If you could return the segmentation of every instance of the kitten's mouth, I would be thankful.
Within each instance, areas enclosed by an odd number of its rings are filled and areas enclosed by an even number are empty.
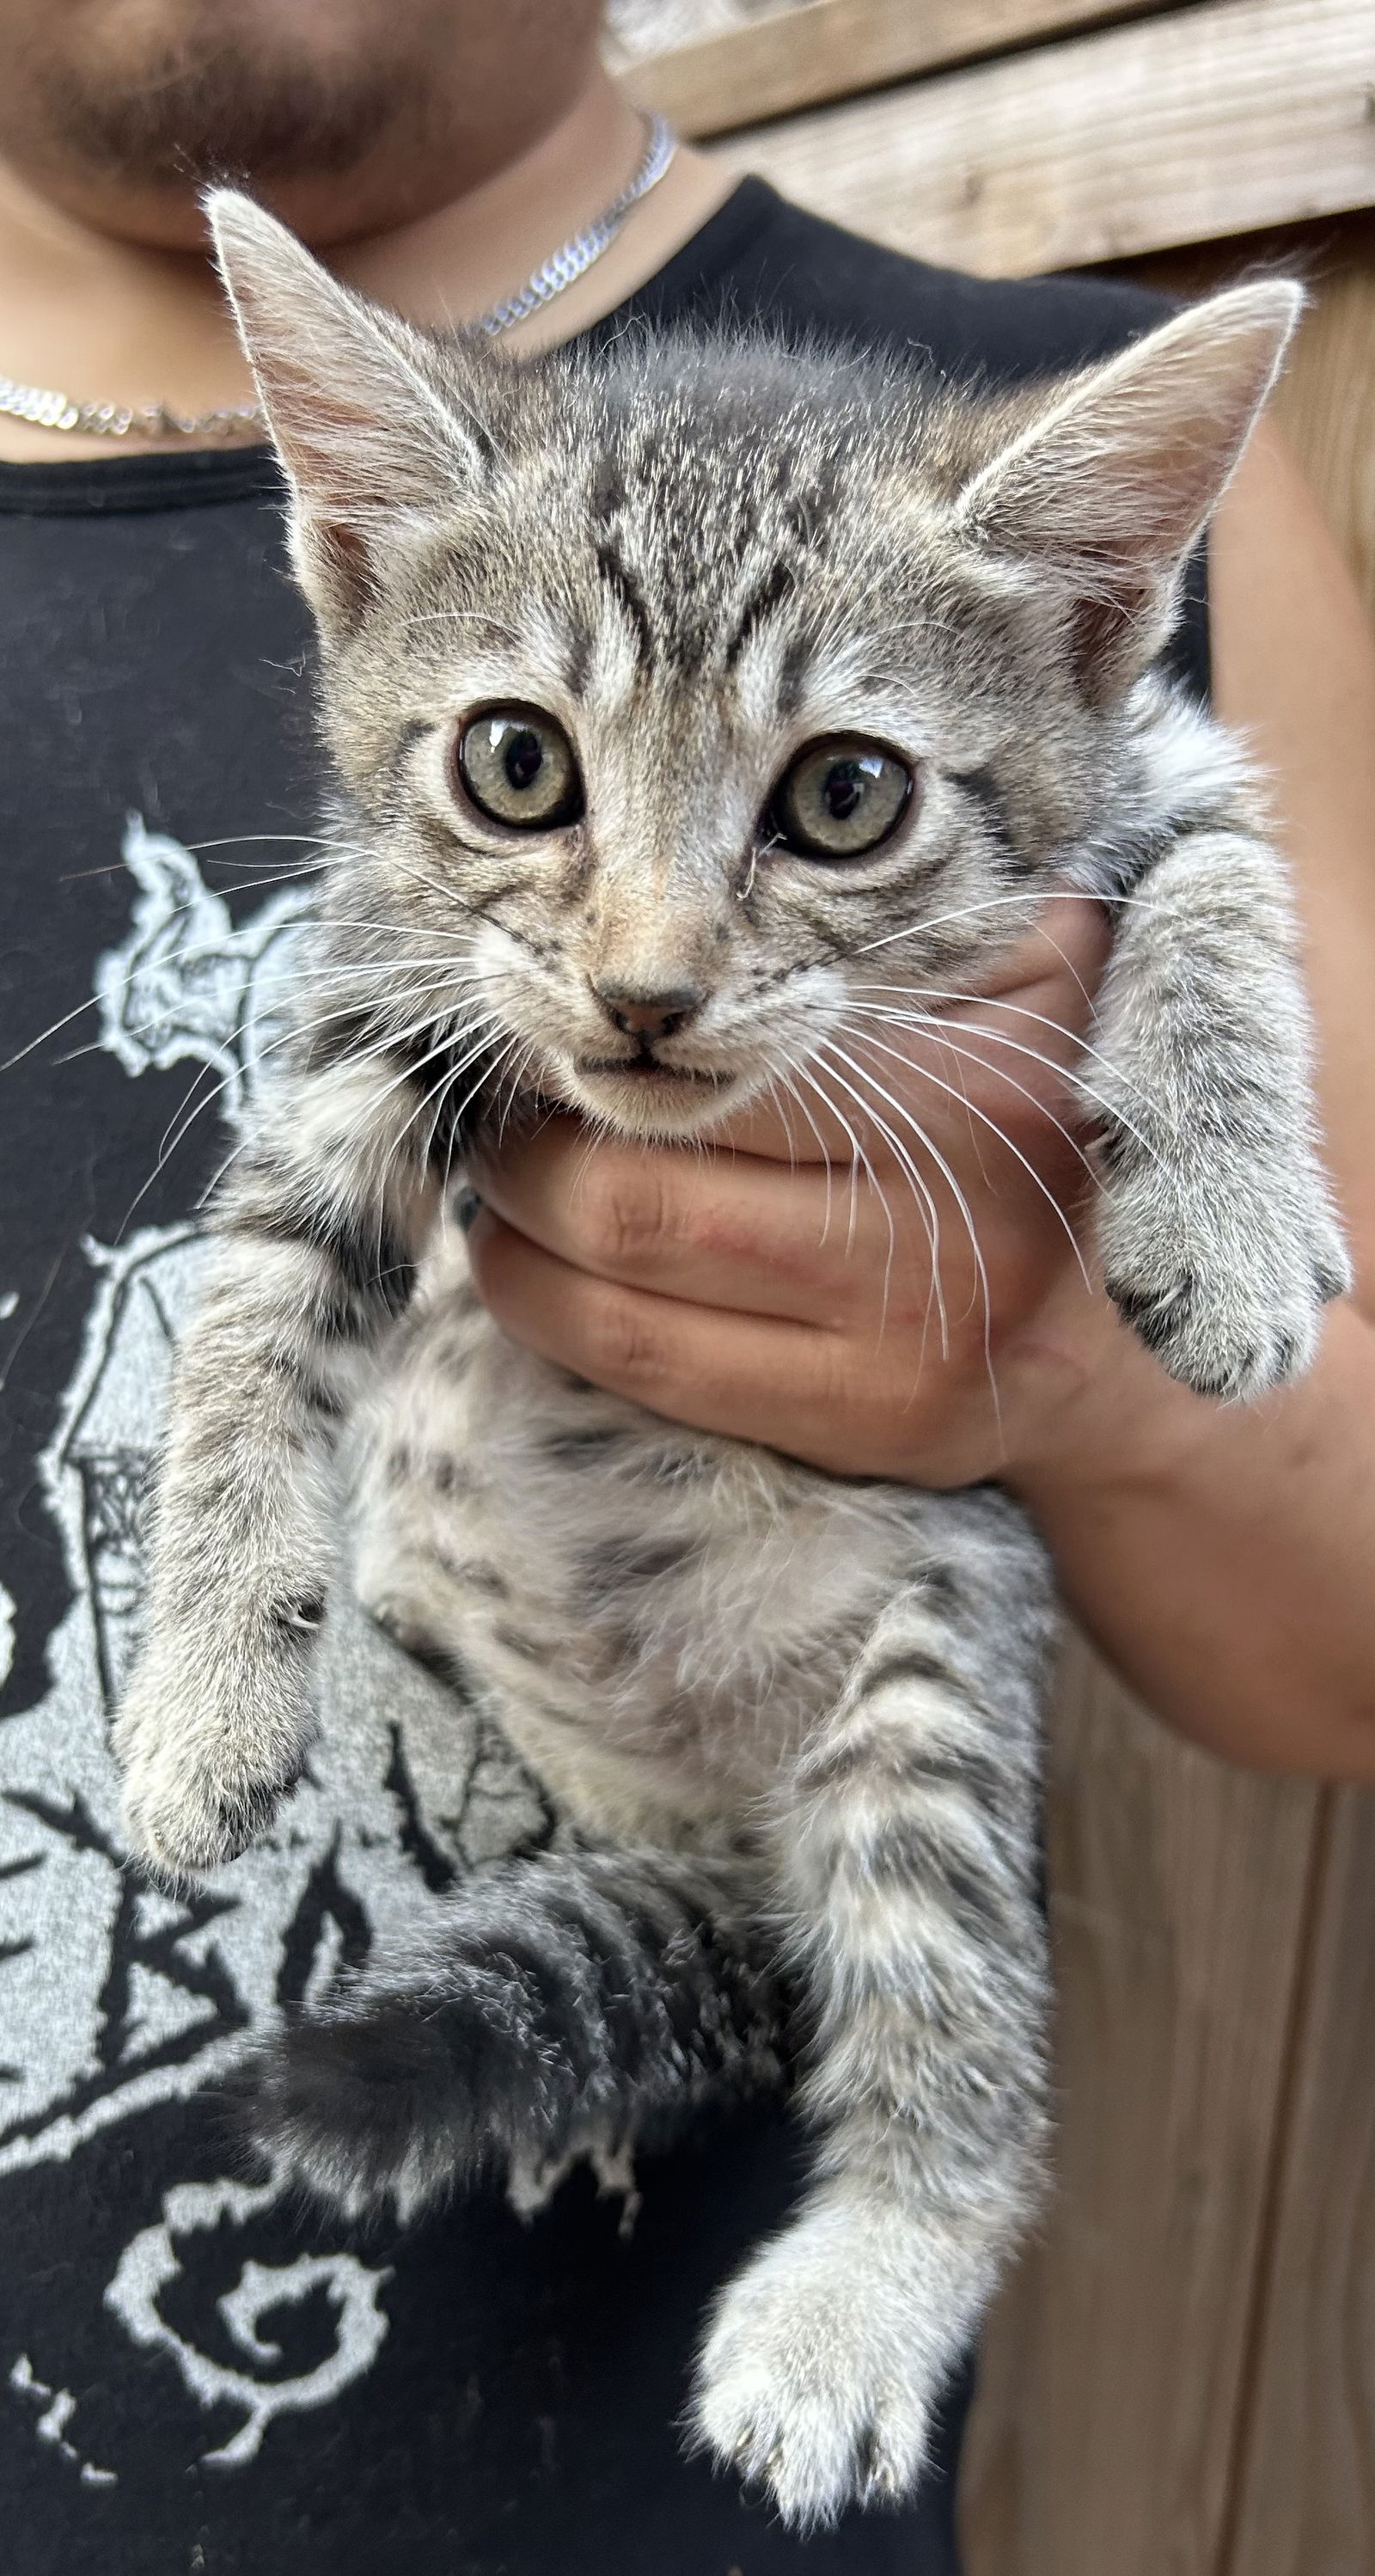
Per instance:
[[[574,1069],[581,1078],[628,1078],[641,1082],[703,1087],[718,1090],[732,1084],[738,1077],[731,1071],[708,1071],[668,1065],[648,1052],[629,1057],[603,1058],[578,1057],[574,1059]]]

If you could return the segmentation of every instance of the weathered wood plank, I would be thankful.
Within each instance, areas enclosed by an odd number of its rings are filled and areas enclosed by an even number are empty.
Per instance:
[[[1082,265],[1375,203],[1375,15],[1364,0],[1221,0],[1221,6],[1192,8],[738,134],[709,148],[736,166],[758,170],[799,201],[901,250],[992,276]]]
[[[963,2491],[969,2576],[1214,2576],[1231,2502],[1233,2452],[1291,2024],[1294,1981],[1313,1862],[1315,1790],[1233,1772],[1158,1728],[1080,1645],[1073,1645],[1057,1706],[1052,1749],[1049,1855],[1057,1962],[1061,2096],[1056,2198],[988,2332]]]
[[[1301,463],[1375,623],[1375,268],[1375,213],[1361,213],[1230,242],[1218,242],[1134,262],[1127,273],[1140,281],[1186,297],[1206,294],[1234,279],[1252,265],[1303,277],[1311,297],[1295,345],[1269,406]]]
[[[1375,1799],[1261,1782],[1232,1782],[1152,1729],[1076,1649],[1071,1685],[1057,1714],[1051,1854],[1063,1995],[1060,2059],[1065,2084],[1060,2200],[993,2321],[964,2490],[972,2576],[1367,2576],[1375,2560]],[[1267,262],[1305,271],[1314,291],[1275,410],[1375,611],[1375,218],[1355,216],[1255,244]],[[1179,1805],[1201,1794],[1209,1808],[1188,1829],[1202,1869],[1215,1838],[1232,1890],[1208,1933],[1180,1876]],[[1250,2019],[1262,2082],[1235,2053],[1207,2070],[1196,2121],[1179,2122],[1167,2105],[1189,2081],[1213,2017]],[[1180,2370],[1188,2393],[1208,2352],[1223,2355],[1225,2377],[1193,2467],[1175,2438],[1166,2396]],[[1205,293],[1239,270],[1249,245],[1228,242],[1140,264],[1134,273],[1180,292]],[[1240,2143],[1246,2221],[1214,2240],[1209,2217]],[[1196,2284],[1186,2278],[1187,2236],[1172,2220],[1176,2194],[1195,2198],[1205,2266]],[[1285,1855],[1276,1885],[1278,1920],[1259,1931],[1277,1839]],[[1178,1993],[1208,1994],[1201,2026],[1196,2001],[1180,2019]],[[1066,2372],[1063,2338],[1079,2333],[1083,2355]],[[1161,2177],[1142,2194],[1142,2170],[1155,2162]]]
[[[657,54],[621,73],[622,86],[639,107],[661,110],[688,137],[710,136],[959,62],[966,62],[1073,28],[1163,12],[1173,0],[804,0],[776,15]]]
[[[1367,2576],[1375,2561],[1375,1804],[1369,1793],[1334,1793],[1331,1833],[1295,2055],[1292,2118],[1285,2148],[1275,2239],[1270,2254],[1253,2391],[1240,2459],[1235,2530],[1219,2576]]]
[[[1294,361],[1275,395],[1276,416],[1295,448],[1375,619],[1375,218],[1347,224],[1339,264],[1331,238],[1318,244],[1311,263],[1315,301],[1304,323]]]

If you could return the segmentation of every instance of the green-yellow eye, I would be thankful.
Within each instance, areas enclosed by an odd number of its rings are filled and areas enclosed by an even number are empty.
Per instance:
[[[486,709],[468,721],[458,739],[457,762],[461,783],[475,806],[490,818],[515,829],[550,830],[577,820],[583,809],[583,788],[572,746],[557,720],[535,708],[513,704]]]
[[[859,736],[830,736],[813,741],[796,756],[774,791],[768,822],[776,838],[803,856],[837,860],[862,855],[882,843],[899,823],[914,789],[913,773],[906,763],[873,742]]]

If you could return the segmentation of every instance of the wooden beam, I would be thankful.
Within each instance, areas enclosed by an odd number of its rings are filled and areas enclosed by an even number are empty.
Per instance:
[[[968,2576],[1219,2576],[1239,2419],[1244,2408],[1257,2267],[1262,2256],[1313,1866],[1316,1789],[1229,1770],[1155,1724],[1077,1641],[1071,1643],[1052,1721],[1048,1765],[1048,1843],[1058,2020],[1054,2195],[985,2340],[961,2502]],[[1283,2576],[1329,2576],[1320,2552],[1283,2570]],[[1226,2576],[1254,2576],[1245,2559]]]
[[[636,105],[665,113],[680,133],[691,138],[717,134],[932,70],[990,55],[1070,29],[1163,11],[1172,0],[804,0],[760,21],[674,48],[628,67],[621,75],[621,85]]]
[[[1098,262],[1375,204],[1375,15],[1364,0],[1222,0],[829,108],[731,137],[708,148],[736,167],[762,172],[789,197],[899,250],[987,275],[1013,275]]]
[[[1275,2237],[1268,2264],[1252,2395],[1241,2453],[1238,2512],[1218,2576],[1369,2576],[1375,2556],[1375,2491],[1371,2436],[1375,2413],[1375,2086],[1371,2079],[1370,2033],[1375,2002],[1375,1802],[1367,1792],[1328,1792],[1333,1812],[1291,2078],[1292,2110],[1282,2142]]]

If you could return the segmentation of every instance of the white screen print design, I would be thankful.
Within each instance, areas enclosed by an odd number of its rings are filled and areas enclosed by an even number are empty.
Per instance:
[[[144,1521],[177,1332],[191,1300],[200,1253],[192,1212],[178,1225],[135,1228],[117,1245],[84,1243],[92,1287],[82,1347],[38,1474],[43,1502],[59,1534],[72,1601],[47,1643],[49,1687],[38,1703],[0,1726],[0,2172],[68,2157],[101,2129],[214,2081],[283,2002],[317,1994],[339,1964],[415,1916],[468,1865],[508,1850],[539,1825],[531,1790],[480,1712],[446,1692],[370,1627],[341,1587],[322,1637],[321,1688],[329,1722],[304,1783],[268,1841],[182,1898],[153,1891],[122,1870],[118,1784],[106,1732],[136,1641],[142,1587]],[[230,1140],[280,1038],[307,897],[299,886],[280,890],[238,923],[186,847],[131,816],[121,850],[135,888],[129,934],[95,969],[99,1042],[131,1078],[188,1064],[200,1069],[186,1115],[211,1087]],[[159,2337],[147,2246],[173,2226],[174,2190],[136,2265],[130,2247],[108,2299],[131,2333],[161,2342],[206,2405],[209,2382],[170,2329]],[[222,2466],[250,2457],[273,2410],[325,2402],[338,2383],[321,2366],[305,2398],[297,2381],[263,2381],[245,2418],[245,2441],[221,2447]],[[355,2377],[375,2355],[351,2273],[336,2308]],[[243,2293],[243,2307],[306,2295],[308,2255]],[[8,1665],[14,1608],[0,1584],[0,1675]]]

